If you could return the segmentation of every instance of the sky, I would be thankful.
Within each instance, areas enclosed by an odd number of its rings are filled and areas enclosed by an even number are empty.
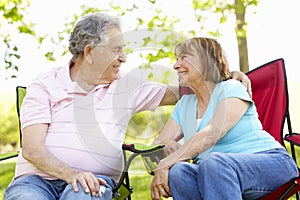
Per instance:
[[[272,60],[279,58],[284,58],[287,70],[288,81],[300,84],[300,80],[297,73],[299,53],[296,49],[300,46],[300,37],[299,22],[295,20],[300,19],[300,13],[298,9],[300,5],[300,0],[261,0],[255,14],[251,13],[247,15],[248,23],[248,46],[250,70]],[[108,8],[108,1],[100,0],[73,0],[72,2],[65,0],[53,0],[49,1],[45,0],[31,0],[30,12],[30,18],[36,25],[36,30],[41,33],[54,34],[58,30],[63,30],[64,21],[66,17],[72,15],[74,12],[78,12],[81,4],[100,7],[104,9]],[[42,72],[47,71],[52,67],[56,67],[66,63],[69,58],[68,56],[58,59],[56,63],[47,61],[43,56],[46,47],[39,48],[37,44],[30,38],[26,37],[19,37],[14,40],[19,44],[20,53],[22,57],[18,62],[20,69],[17,79],[4,80],[3,74],[6,72],[0,71],[0,81],[1,85],[0,90],[13,91],[16,85],[28,85],[35,76]],[[219,40],[226,52],[232,70],[238,69],[238,55],[235,37],[233,30],[234,19],[229,19],[229,22],[221,26],[223,37]],[[190,20],[192,13],[187,10],[191,8],[190,1],[174,0],[165,0],[160,2],[162,7],[170,8],[165,10],[169,15],[173,15],[182,19],[183,23],[177,28],[191,28],[196,25]],[[134,25],[130,23],[131,19],[123,19],[123,31],[129,31]],[[146,7],[140,12],[144,16],[151,15],[151,11]],[[213,27],[219,25],[212,17],[208,24]],[[129,60],[125,66],[133,64]]]

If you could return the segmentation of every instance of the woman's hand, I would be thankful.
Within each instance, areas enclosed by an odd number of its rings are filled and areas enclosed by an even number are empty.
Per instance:
[[[152,200],[161,200],[161,196],[165,197],[166,198],[171,197],[171,193],[168,185],[168,181],[169,167],[163,163],[163,160],[157,167],[156,172],[155,170],[155,175],[152,181],[151,186],[151,196]]]

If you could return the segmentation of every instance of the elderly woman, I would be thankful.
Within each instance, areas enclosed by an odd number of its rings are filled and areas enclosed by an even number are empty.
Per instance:
[[[268,133],[263,130],[253,101],[240,82],[235,80],[231,79],[225,54],[219,43],[214,39],[198,37],[186,40],[175,47],[175,54],[177,62],[173,65],[178,74],[180,85],[189,87],[196,93],[192,95],[184,95],[176,105],[171,117],[159,136],[154,143],[166,144],[166,151],[171,153],[160,162],[157,168],[151,185],[152,199],[161,199],[161,195],[165,197],[173,196],[174,200],[181,200],[204,199],[208,200],[239,199],[257,199],[265,195],[297,175],[297,166],[284,148]],[[183,132],[185,143],[180,147],[174,142],[176,137]],[[186,162],[191,160],[195,162]]]

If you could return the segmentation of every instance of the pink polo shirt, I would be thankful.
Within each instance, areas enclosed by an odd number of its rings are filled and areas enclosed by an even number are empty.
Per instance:
[[[56,68],[49,72],[41,75],[30,84],[27,88],[27,94],[24,99],[21,111],[21,129],[34,124],[45,123],[49,124],[46,137],[45,145],[53,155],[73,168],[84,171],[88,171],[118,179],[123,167],[122,151],[121,147],[124,141],[127,126],[131,116],[138,112],[146,110],[155,110],[161,101],[165,93],[166,89],[165,85],[140,79],[133,73],[129,73],[112,82],[110,85],[98,85],[93,90],[88,93],[83,90],[74,82],[72,82],[69,76],[69,67],[65,66],[60,68]],[[21,152],[17,160],[15,177],[27,174],[37,174],[47,179],[56,179],[39,170],[23,158]]]

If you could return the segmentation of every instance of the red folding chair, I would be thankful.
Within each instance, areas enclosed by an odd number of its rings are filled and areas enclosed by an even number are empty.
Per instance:
[[[264,129],[268,132],[279,142],[284,146],[283,137],[283,129],[286,118],[288,114],[288,91],[285,70],[284,63],[283,59],[278,59],[265,64],[248,72],[247,75],[251,81],[252,87],[252,98],[256,105],[260,120],[262,124]],[[291,126],[290,122],[287,126]]]
[[[252,98],[256,105],[260,120],[264,129],[272,135],[281,145],[285,147],[284,141],[286,140],[291,142],[296,145],[300,146],[300,135],[292,132],[291,123],[288,108],[289,105],[287,81],[285,69],[284,60],[282,58],[272,61],[256,68],[248,72],[247,75],[251,81],[252,89]],[[294,178],[277,189],[275,191],[264,197],[260,200],[285,200],[296,194],[297,200],[299,200],[298,191],[300,191],[300,176]],[[192,92],[188,87],[180,87],[180,95],[191,94]],[[289,134],[284,138],[283,133],[284,123],[287,122]],[[291,144],[292,156],[296,160],[295,150]]]
[[[289,133],[288,135],[292,135],[291,120],[290,122],[288,91],[286,74],[284,61],[281,57],[280,59],[274,60],[248,72],[247,75],[251,81],[252,87],[252,98],[256,105],[259,116],[259,118],[262,123],[264,129],[268,132],[280,143],[285,147],[284,140],[285,142],[283,131],[285,123],[286,122]],[[273,192],[262,199],[264,200],[287,199],[296,193],[296,198],[299,199],[298,192],[300,189],[299,183],[300,177],[296,177],[285,184]],[[296,161],[295,152],[291,154]]]

